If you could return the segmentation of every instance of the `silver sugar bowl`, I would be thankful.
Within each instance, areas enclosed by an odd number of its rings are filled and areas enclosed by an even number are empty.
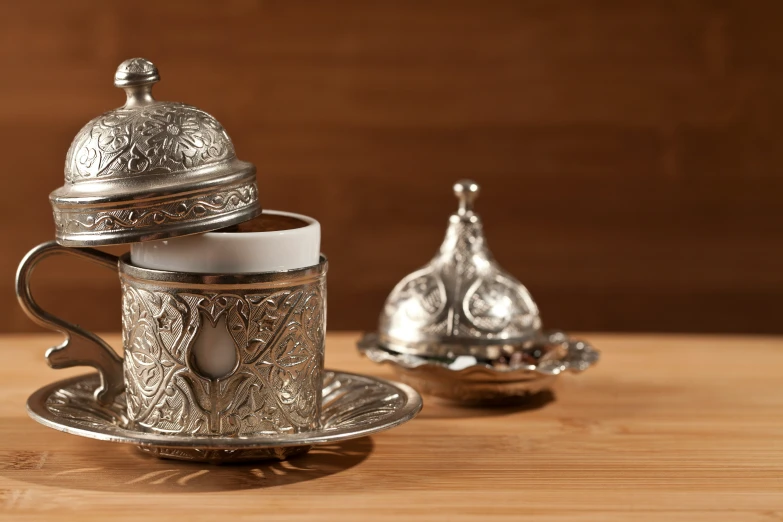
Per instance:
[[[558,374],[568,371],[582,372],[598,360],[598,352],[585,342],[571,339],[561,331],[543,331],[538,307],[525,287],[496,263],[487,247],[481,219],[472,208],[480,190],[474,181],[464,180],[454,184],[454,191],[459,201],[459,209],[450,216],[446,236],[437,254],[427,265],[403,278],[390,293],[380,316],[378,332],[364,335],[358,345],[359,351],[374,362],[390,364],[400,380],[427,394],[464,403],[496,402],[519,398],[549,388]]]

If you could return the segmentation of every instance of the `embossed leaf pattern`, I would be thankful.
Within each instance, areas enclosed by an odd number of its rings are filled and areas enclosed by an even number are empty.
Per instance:
[[[249,307],[243,299],[236,299],[233,305],[227,311],[227,327],[236,345],[240,347],[245,347],[248,343],[248,323]]]
[[[289,293],[287,290],[282,292],[278,292],[274,294],[251,294],[244,296],[250,306],[250,314],[248,320],[248,338],[251,340],[248,346],[252,345],[252,349],[248,349],[247,352],[251,359],[258,354],[258,350],[271,340],[276,325],[280,319],[280,306]]]
[[[154,325],[151,321],[152,316],[136,290],[125,284],[123,309],[125,361],[124,372],[129,413],[133,418],[146,416],[166,378],[166,371],[171,366],[164,365],[172,358],[164,356],[163,351],[156,338]]]
[[[185,401],[172,384],[174,376],[183,369],[182,358],[190,331],[183,328],[189,307],[174,294],[152,291],[124,282],[123,286],[124,302],[123,310],[125,358],[124,366],[129,415],[142,426],[155,427],[161,431],[176,432],[182,429],[178,424],[186,414]]]
[[[285,333],[279,341],[268,346],[264,351],[255,366],[271,381],[274,380],[281,384],[296,379],[299,366],[312,358],[312,352],[301,334],[301,326],[297,324],[290,324]]]
[[[255,379],[252,373],[245,371],[240,371],[226,378],[216,382],[212,381],[210,385],[217,388],[217,395],[215,400],[216,410],[213,415],[217,433],[233,435],[238,433],[243,427],[242,423],[236,422],[233,413],[238,405],[247,394]]]
[[[283,290],[266,296],[250,295],[246,297],[250,309],[248,314],[247,333],[248,338],[246,344],[244,363],[254,363],[259,358],[268,344],[275,342],[275,337],[279,335],[284,324],[302,297],[302,291]]]
[[[306,297],[304,301],[302,317],[302,324],[305,334],[312,343],[318,343],[320,339],[323,339],[325,326],[325,309],[323,299],[323,294],[324,290],[322,285],[318,285],[311,294]]]
[[[208,433],[220,433],[226,435],[234,434],[240,430],[241,426],[232,420],[232,407],[247,395],[247,390],[252,382],[253,378],[252,374],[245,372],[238,372],[225,379],[212,380],[200,377],[192,373],[181,373],[180,378],[194,395],[195,403],[208,420]]]
[[[291,321],[285,334],[276,342],[267,347],[255,365],[256,371],[263,381],[267,382],[270,388],[277,391],[275,398],[281,404],[291,421],[298,424],[313,416],[316,394],[314,386],[304,384],[317,382],[320,365],[314,354],[322,351],[322,341],[313,348],[302,333],[301,323]]]
[[[178,364],[184,364],[184,355],[192,338],[192,331],[188,330],[186,326],[190,320],[190,305],[184,301],[185,297],[163,292],[150,292],[138,290],[156,327],[156,332],[167,355],[174,358]]]
[[[141,282],[125,280],[124,284],[123,321],[126,338],[126,380],[128,387],[129,412],[134,421],[155,431],[168,432],[246,434],[262,431],[295,431],[312,428],[315,424],[316,399],[320,376],[323,347],[324,318],[320,282],[268,294],[249,293],[221,294],[190,292],[165,292]],[[205,320],[215,326],[222,317],[226,317],[226,327],[233,341],[243,355],[238,369],[228,377],[215,380],[201,377],[188,366],[188,354]]]
[[[271,396],[270,392],[257,384],[253,384],[234,412],[230,416],[231,422],[238,427],[238,434],[262,433],[266,432],[275,433],[293,431],[292,425],[284,422],[285,417],[280,414],[280,406],[275,398]]]
[[[147,170],[150,166],[150,162],[146,155],[134,144],[130,148],[127,153],[119,157],[117,164],[120,170],[124,170],[130,173],[139,173]]]
[[[184,372],[178,375],[178,380],[183,381],[179,384],[186,386],[191,391],[195,401],[195,403],[203,412],[208,413],[213,410],[212,397],[209,388],[209,381],[190,372]]]
[[[122,109],[102,115],[88,123],[77,136],[67,156],[65,174],[66,181],[74,182],[80,177],[89,178],[109,175],[113,172],[112,165],[130,145],[130,135],[132,127],[130,113]]]
[[[121,177],[134,174],[175,172],[196,168],[233,157],[234,150],[230,140],[220,124],[208,114],[198,109],[180,103],[157,102],[144,108],[121,108],[98,117],[86,125],[75,138],[66,163],[66,180],[74,183],[98,177],[102,178]]]

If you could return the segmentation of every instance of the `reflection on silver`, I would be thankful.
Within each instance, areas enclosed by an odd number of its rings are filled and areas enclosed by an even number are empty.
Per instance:
[[[128,416],[142,429],[165,434],[216,435],[254,435],[310,431],[318,426],[326,321],[326,283],[327,261],[323,256],[319,265],[285,272],[239,275],[186,274],[146,269],[130,265],[127,253],[120,259],[120,277],[122,285],[122,309],[125,392]],[[222,337],[217,345],[207,347],[212,353],[221,345],[233,351],[233,365],[218,376],[208,374],[198,360],[195,349],[205,330],[214,342]]]
[[[271,432],[287,433],[313,430],[321,419],[319,411],[326,321],[326,286],[327,259],[322,256],[318,265],[289,271],[252,274],[190,274],[147,269],[130,265],[128,253],[120,259],[92,248],[74,249],[47,242],[31,250],[20,265],[17,277],[17,294],[22,308],[38,323],[66,334],[66,342],[47,350],[47,359],[53,368],[91,365],[99,371],[100,385],[94,389],[97,401],[108,405],[124,390],[128,416],[139,428],[165,434],[216,435],[259,435]],[[41,309],[30,292],[29,277],[39,260],[58,253],[75,255],[119,271],[122,285],[122,313],[124,358],[118,357],[110,346],[98,336]],[[203,372],[192,350],[203,331],[221,322],[224,345],[233,347],[235,364],[228,373],[217,377]]]
[[[422,407],[421,397],[408,386],[371,377],[341,372],[325,371],[322,393],[320,428],[297,433],[248,436],[194,436],[151,433],[135,429],[126,414],[125,395],[120,395],[110,404],[102,405],[95,401],[93,394],[100,382],[97,374],[84,375],[57,382],[40,389],[27,400],[28,412],[33,419],[44,425],[64,432],[95,439],[137,445],[142,451],[159,457],[210,462],[246,461],[273,458],[281,459],[307,452],[312,446],[374,434],[400,425],[414,418]]]
[[[246,221],[260,213],[254,166],[237,158],[231,140],[219,122],[206,112],[183,103],[156,101],[152,96],[152,86],[161,79],[155,65],[142,58],[134,58],[119,64],[113,83],[126,92],[125,106],[107,112],[88,122],[75,137],[66,156],[65,184],[50,194],[58,242],[65,246],[91,246],[125,243],[183,235],[212,230]]]
[[[549,388],[557,375],[568,371],[577,373],[585,370],[598,361],[599,353],[585,342],[570,339],[562,332],[541,333],[526,349],[517,351],[510,356],[493,359],[483,359],[470,355],[458,356],[453,358],[420,356],[395,352],[383,347],[379,342],[376,334],[367,334],[359,341],[359,351],[373,362],[390,364],[400,380],[412,386],[422,393],[446,399],[468,403],[493,402],[525,397]]]
[[[526,288],[496,263],[486,245],[481,219],[473,210],[473,203],[479,192],[478,184],[471,181],[462,181],[453,186],[460,203],[459,210],[450,217],[446,236],[437,255],[427,265],[404,278],[392,291],[387,300],[380,318],[379,332],[380,342],[388,348],[401,353],[432,356],[488,355],[498,356],[504,353],[510,353],[533,337],[541,326],[538,309]]]
[[[556,375],[567,370],[582,371],[598,360],[598,352],[584,342],[571,340],[563,332],[542,332],[538,307],[525,287],[497,264],[486,245],[481,219],[472,209],[479,192],[478,184],[464,179],[453,186],[460,207],[450,218],[446,236],[437,254],[427,265],[404,278],[390,293],[380,316],[378,333],[365,336],[359,343],[359,351],[375,362],[392,364],[401,379],[425,393],[466,402],[494,401],[526,395],[548,387]]]

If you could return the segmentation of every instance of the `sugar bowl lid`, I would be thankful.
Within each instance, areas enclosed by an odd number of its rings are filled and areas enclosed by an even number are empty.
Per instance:
[[[153,100],[151,86],[160,80],[157,68],[147,59],[133,58],[120,64],[114,78],[114,85],[125,90],[127,100],[124,106],[104,113],[86,124],[75,137],[67,154],[65,168],[65,184],[50,194],[56,228],[56,240],[64,246],[92,246],[128,243],[184,235],[218,229],[248,220],[260,214],[254,165],[237,159],[231,140],[219,122],[203,110],[180,103]]]
[[[526,288],[498,265],[487,247],[481,219],[472,209],[479,192],[479,186],[472,180],[461,180],[454,185],[454,192],[459,200],[459,208],[450,218],[445,238],[436,256],[425,266],[402,279],[387,298],[379,323],[378,340],[382,347],[397,353],[434,357],[455,357],[470,355],[482,358],[495,358],[513,352],[530,344],[539,332],[541,325],[538,308]]]

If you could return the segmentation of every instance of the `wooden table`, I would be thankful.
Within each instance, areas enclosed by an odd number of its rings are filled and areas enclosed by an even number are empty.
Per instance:
[[[18,521],[87,520],[113,521],[166,520],[208,521],[265,520],[484,520],[491,514],[495,519],[520,521],[609,520],[768,521],[783,520],[783,338],[610,335],[585,335],[604,353],[599,366],[580,376],[563,376],[552,399],[517,408],[467,409],[427,400],[420,416],[406,425],[375,436],[329,446],[293,461],[232,466],[215,466],[159,460],[140,455],[132,447],[71,436],[40,426],[27,417],[24,407],[27,396],[42,384],[86,370],[49,370],[43,359],[44,348],[60,340],[56,335],[0,336],[0,388],[0,520]],[[353,349],[357,334],[332,333],[328,336],[327,367],[390,377],[390,371],[359,358]],[[118,335],[108,337],[117,346]]]

